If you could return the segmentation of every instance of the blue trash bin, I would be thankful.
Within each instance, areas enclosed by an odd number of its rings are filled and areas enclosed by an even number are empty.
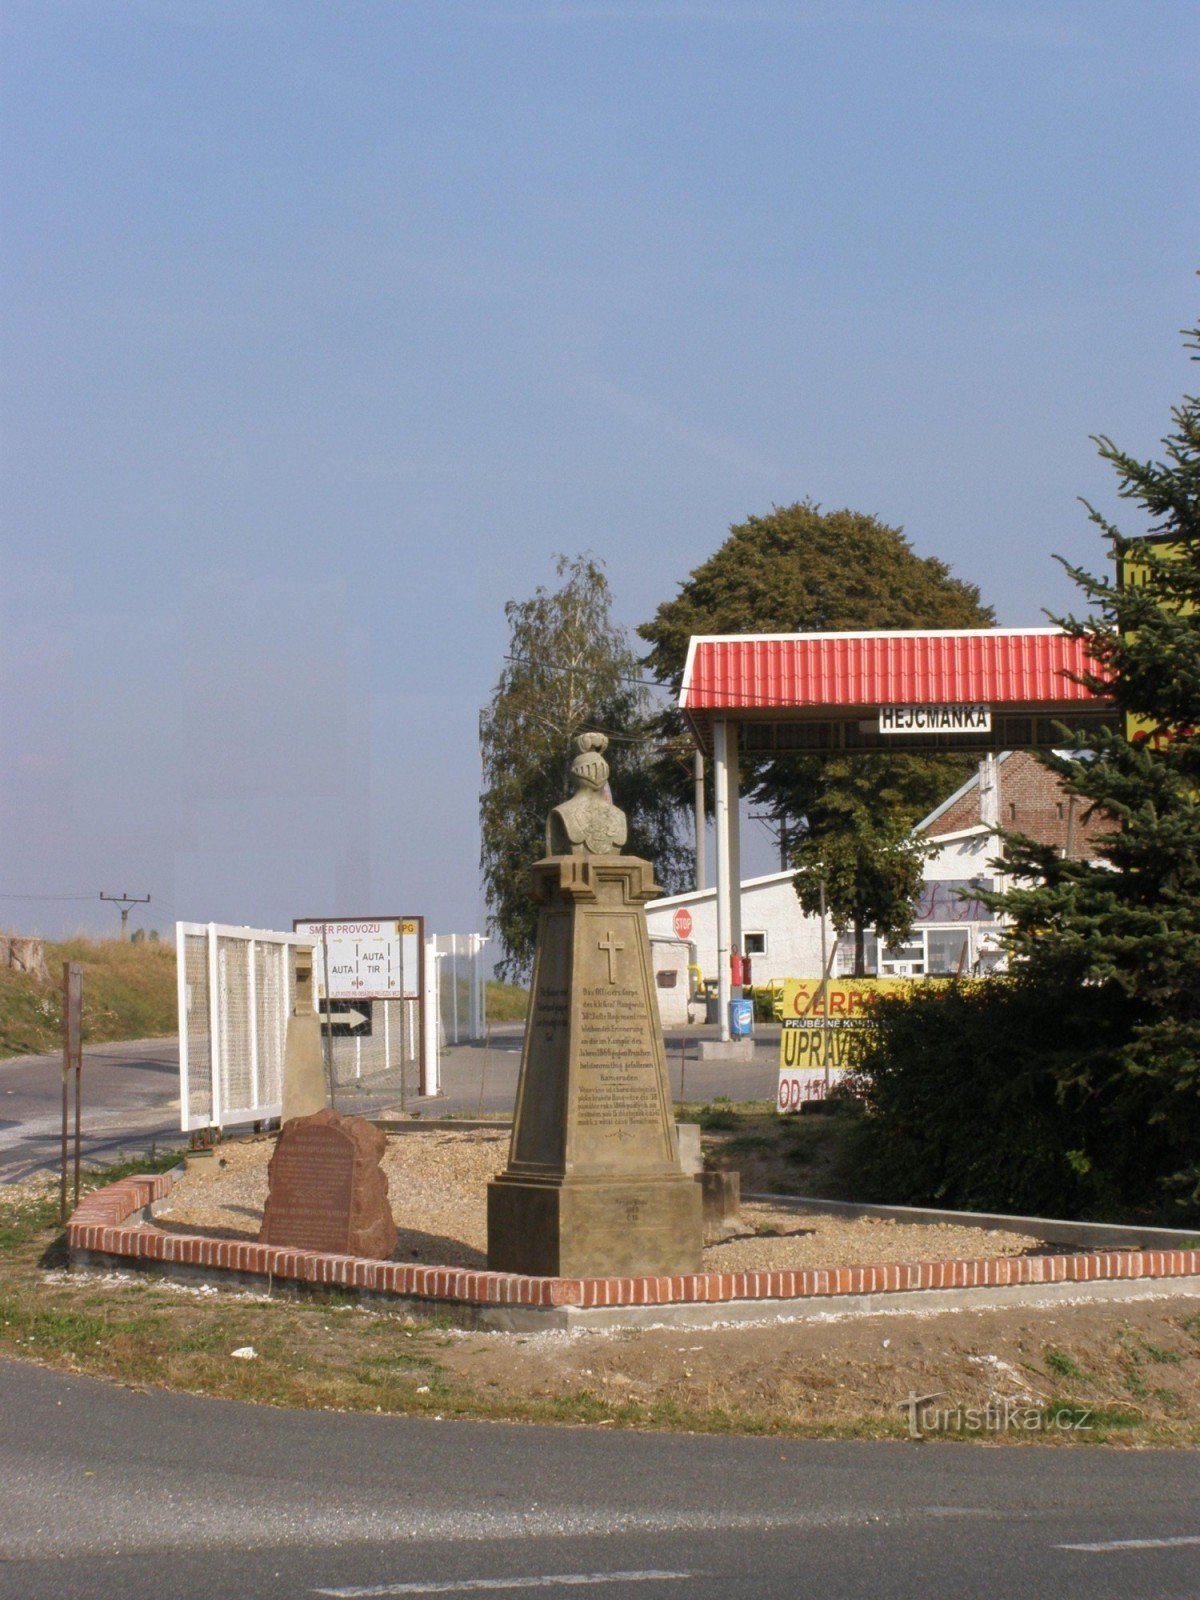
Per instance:
[[[733,1038],[739,1039],[748,1037],[752,1034],[753,1016],[753,1001],[749,999],[735,999],[730,1002],[730,1031]]]

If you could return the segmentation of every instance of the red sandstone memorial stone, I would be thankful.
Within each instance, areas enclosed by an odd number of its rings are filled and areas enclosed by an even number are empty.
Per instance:
[[[391,1257],[398,1235],[388,1201],[388,1181],[379,1164],[386,1148],[386,1136],[364,1119],[326,1109],[292,1119],[282,1127],[268,1167],[269,1193],[259,1240],[263,1243],[382,1259]]]

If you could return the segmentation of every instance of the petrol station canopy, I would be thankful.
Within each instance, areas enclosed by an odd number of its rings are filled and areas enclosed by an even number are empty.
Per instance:
[[[1078,681],[1083,673],[1104,676],[1083,642],[1054,627],[1035,628],[709,636],[692,637],[678,701],[701,749],[713,754],[716,724],[738,724],[743,754],[902,750],[979,751],[1050,748],[1063,743],[1063,731],[1118,724],[1114,703]]]

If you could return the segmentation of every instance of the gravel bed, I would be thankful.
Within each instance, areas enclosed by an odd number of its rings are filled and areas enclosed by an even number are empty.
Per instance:
[[[1014,1233],[950,1225],[911,1224],[872,1218],[847,1219],[749,1201],[741,1206],[744,1233],[705,1248],[704,1267],[713,1271],[767,1270],[1016,1255],[1040,1248],[1037,1240]],[[509,1136],[506,1131],[427,1129],[390,1137],[384,1162],[392,1208],[400,1233],[394,1260],[473,1268],[486,1266],[486,1183],[505,1166]],[[192,1162],[157,1215],[157,1225],[166,1230],[255,1239],[267,1194],[266,1169],[274,1140],[261,1138],[222,1144],[214,1157]]]

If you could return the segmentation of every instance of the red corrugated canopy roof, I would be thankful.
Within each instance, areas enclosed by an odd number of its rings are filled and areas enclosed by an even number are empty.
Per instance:
[[[1047,705],[1096,700],[1072,675],[1096,669],[1083,642],[1051,627],[1026,630],[981,630],[692,637],[680,698],[680,707],[689,712],[938,704]]]

